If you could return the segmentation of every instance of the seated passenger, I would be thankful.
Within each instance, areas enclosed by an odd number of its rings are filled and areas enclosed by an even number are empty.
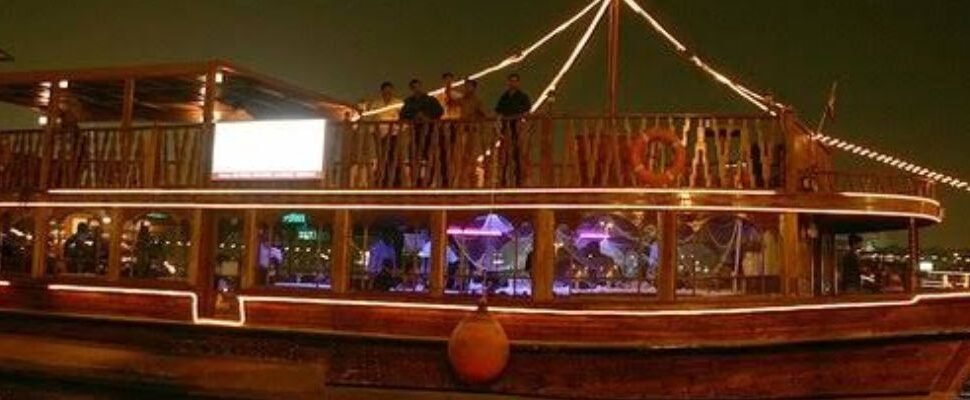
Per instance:
[[[394,276],[392,269],[393,266],[390,260],[385,259],[381,266],[381,270],[377,274],[374,279],[374,289],[381,291],[389,291],[397,286],[399,282],[398,278]]]
[[[857,253],[860,247],[862,240],[860,236],[854,234],[849,236],[849,251],[842,257],[841,264],[841,291],[844,293],[858,293],[861,289],[861,272],[859,259]]]

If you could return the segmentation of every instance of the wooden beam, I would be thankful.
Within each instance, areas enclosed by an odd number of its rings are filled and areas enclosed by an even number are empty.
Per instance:
[[[159,156],[161,152],[160,145],[160,132],[159,127],[156,122],[153,126],[147,138],[142,156],[142,187],[147,188],[152,188],[156,187],[156,179],[158,174]]]
[[[341,209],[334,212],[333,233],[333,241],[331,273],[331,288],[334,293],[345,293],[349,290],[350,276],[350,265],[352,258],[350,254],[350,246],[353,239],[352,234],[352,228],[350,211],[346,209]]]
[[[123,209],[117,208],[112,208],[109,213],[111,221],[110,227],[107,230],[110,234],[107,273],[107,279],[110,281],[118,281],[120,277],[121,266],[122,238],[125,220],[125,213]]]
[[[533,215],[534,237],[534,246],[532,260],[533,302],[551,302],[554,297],[553,289],[555,252],[555,213],[551,210],[543,209],[535,211]]]
[[[204,85],[204,97],[202,111],[203,130],[204,130],[202,141],[203,151],[199,167],[201,171],[203,186],[211,186],[211,164],[214,141],[214,134],[216,91],[216,81],[217,66],[211,66],[206,75]]]
[[[189,284],[194,287],[198,287],[203,281],[200,277],[200,268],[202,263],[210,262],[201,258],[209,252],[203,252],[202,248],[204,244],[204,237],[206,229],[209,229],[209,225],[205,219],[206,216],[202,209],[195,209],[191,211],[189,219],[191,224],[189,253],[188,262],[187,275],[186,279]]]
[[[194,63],[167,64],[98,68],[63,70],[32,71],[12,72],[0,73],[0,84],[30,84],[42,82],[56,82],[62,79],[73,81],[90,81],[121,80],[127,78],[137,78],[160,77],[182,75],[200,75],[205,73],[209,64],[205,62],[196,62]]]
[[[676,300],[677,258],[677,231],[678,213],[670,211],[660,212],[661,237],[660,264],[656,283],[658,294],[659,301],[671,302]]]
[[[919,266],[921,250],[920,245],[920,232],[915,218],[909,218],[908,240],[908,244],[910,260],[904,279],[905,288],[908,293],[914,293],[918,291],[920,287],[919,280]]]
[[[447,212],[444,210],[436,210],[431,213],[431,258],[429,276],[430,293],[432,297],[442,297],[444,293],[445,274],[447,263],[447,248],[448,244],[447,227]]]
[[[247,209],[244,213],[243,240],[244,247],[242,258],[242,267],[240,277],[240,288],[244,290],[255,286],[259,257],[259,251],[260,245],[259,241],[258,228],[259,217],[257,209]]]
[[[43,278],[46,273],[46,265],[48,249],[48,241],[50,234],[49,220],[51,219],[52,211],[50,208],[35,208],[33,211],[33,231],[34,239],[32,253],[31,277],[36,279]]]
[[[782,213],[779,218],[779,229],[781,257],[782,262],[781,269],[781,284],[782,294],[786,296],[797,296],[799,292],[799,287],[801,279],[800,272],[800,251],[798,214],[792,213]]]
[[[54,138],[59,112],[59,105],[61,94],[61,90],[56,83],[51,85],[49,101],[45,113],[47,119],[47,123],[42,140],[42,159],[39,173],[40,173],[39,185],[38,189],[42,191],[50,187],[50,178],[52,166]]]

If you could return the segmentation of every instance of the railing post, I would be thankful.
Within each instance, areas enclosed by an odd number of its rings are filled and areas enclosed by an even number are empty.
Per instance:
[[[662,211],[660,215],[661,234],[660,239],[660,264],[656,284],[659,300],[665,302],[670,302],[675,301],[676,297],[677,251],[677,227],[678,213],[671,211]]]
[[[447,229],[447,212],[443,210],[432,211],[431,218],[431,259],[429,277],[430,293],[432,297],[442,297],[444,292],[445,268],[447,261],[447,248],[448,244]]]
[[[156,187],[157,170],[158,170],[160,152],[159,143],[159,137],[160,133],[158,125],[154,124],[148,136],[143,153],[143,163],[142,170],[143,174],[142,181],[142,186],[146,188],[152,188]]]
[[[533,186],[542,187],[555,187],[554,176],[553,153],[554,144],[553,141],[553,120],[549,115],[545,115],[540,120],[540,166],[539,181]]]
[[[47,107],[45,114],[47,121],[41,143],[42,158],[39,171],[40,175],[38,183],[38,190],[44,191],[52,185],[50,181],[54,152],[54,139],[55,131],[59,124],[58,120],[61,91],[57,82],[51,82],[49,90],[50,94]]]
[[[134,107],[135,81],[133,78],[126,78],[124,82],[122,108],[120,139],[121,150],[120,158],[121,166],[119,169],[123,175],[120,179],[119,187],[125,187],[129,186],[130,173],[135,167],[135,161],[132,156],[133,154],[132,143],[137,143],[132,136],[132,131],[131,131]]]
[[[334,293],[345,293],[349,290],[350,276],[350,265],[352,258],[350,253],[352,237],[352,227],[350,211],[346,209],[335,210],[334,216],[333,229],[334,233],[333,238],[333,252],[331,275],[331,288]]]
[[[543,209],[534,211],[533,220],[535,239],[533,254],[532,272],[533,292],[532,296],[534,302],[548,302],[553,300],[553,288],[555,253],[555,215],[552,210]]]
[[[218,70],[218,66],[214,64],[209,66],[206,72],[204,84],[204,94],[202,114],[202,123],[203,121],[200,161],[199,169],[201,170],[200,183],[205,187],[211,186],[211,165],[213,154],[215,127],[216,77]]]

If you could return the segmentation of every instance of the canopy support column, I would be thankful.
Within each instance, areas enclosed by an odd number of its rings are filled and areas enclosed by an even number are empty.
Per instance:
[[[50,229],[49,222],[52,213],[50,208],[35,208],[33,214],[33,229],[34,239],[32,253],[31,278],[43,278],[46,272],[46,264],[48,249],[48,242]]]
[[[105,227],[110,234],[109,250],[107,270],[107,279],[110,281],[118,281],[120,277],[122,259],[121,255],[122,247],[122,238],[124,227],[125,218],[126,216],[122,209],[118,208],[113,208],[110,212],[111,223],[109,227]]]
[[[445,268],[447,264],[447,248],[448,244],[447,229],[447,211],[444,210],[432,211],[431,218],[431,256],[429,275],[430,293],[432,297],[442,297],[444,293]]]
[[[334,238],[333,245],[333,253],[331,273],[331,288],[334,293],[345,293],[349,290],[350,274],[350,244],[353,239],[352,234],[351,215],[348,209],[335,210],[333,225]]]
[[[659,300],[663,302],[674,302],[676,297],[677,253],[677,229],[678,213],[671,211],[665,211],[660,213],[660,264],[658,273],[656,277],[656,285]]]
[[[916,293],[919,289],[919,266],[921,249],[920,248],[920,232],[915,218],[910,218],[908,230],[908,244],[910,260],[904,279],[905,288],[908,293]]]
[[[784,296],[794,297],[806,291],[801,288],[806,281],[804,273],[803,264],[807,264],[801,258],[801,246],[799,235],[799,215],[795,213],[782,213],[779,218],[779,228],[781,248],[781,291]]]
[[[257,284],[256,280],[259,258],[260,245],[258,227],[258,211],[254,209],[247,209],[244,215],[243,242],[246,247],[243,252],[242,267],[240,281],[240,288],[245,290],[253,287]]]
[[[547,302],[552,301],[554,296],[553,289],[555,255],[555,213],[551,210],[536,210],[533,216],[533,221],[535,236],[532,264],[533,300],[537,302]]]

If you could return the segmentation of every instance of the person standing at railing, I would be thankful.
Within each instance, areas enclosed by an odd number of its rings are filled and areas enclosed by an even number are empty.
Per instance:
[[[381,186],[397,185],[397,178],[391,176],[395,170],[394,156],[397,149],[397,131],[392,123],[397,120],[399,112],[397,107],[403,101],[394,94],[394,86],[391,82],[385,81],[380,85],[380,96],[364,103],[361,111],[381,110],[383,111],[364,117],[365,121],[375,121],[379,123],[378,129],[381,153],[377,155],[377,167],[382,179]]]
[[[462,116],[462,100],[464,96],[464,92],[460,89],[454,86],[454,75],[450,72],[446,72],[442,74],[442,82],[444,89],[436,98],[442,106],[444,111],[442,119],[445,123],[439,131],[438,146],[438,160],[436,168],[440,173],[440,187],[450,187],[449,163],[451,159],[453,146],[456,140],[458,127],[456,123]]]
[[[503,181],[512,186],[517,187],[522,184],[522,163],[519,138],[521,119],[530,112],[532,106],[530,97],[520,89],[520,76],[516,73],[510,73],[507,78],[507,89],[500,97],[495,107],[495,111],[502,119],[503,146],[505,155],[505,161],[502,165],[502,173]]]
[[[405,101],[399,116],[401,120],[412,122],[414,137],[414,147],[417,151],[415,156],[411,158],[411,167],[412,175],[418,176],[419,185],[431,183],[427,176],[432,172],[426,169],[429,158],[430,142],[435,126],[434,121],[440,120],[444,113],[444,109],[436,99],[425,92],[420,79],[413,79],[408,83],[412,93]],[[401,171],[395,171],[396,177]]]

